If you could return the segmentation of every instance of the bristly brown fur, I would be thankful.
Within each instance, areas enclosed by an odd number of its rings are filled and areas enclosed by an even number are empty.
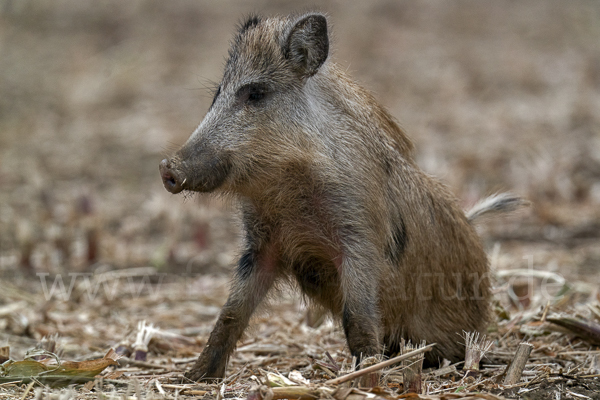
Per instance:
[[[256,307],[278,281],[294,278],[305,295],[341,320],[351,353],[359,358],[397,349],[401,339],[438,344],[426,357],[432,363],[444,358],[456,362],[465,356],[456,332],[484,332],[489,318],[490,287],[487,258],[477,235],[447,187],[420,170],[413,159],[413,144],[389,112],[329,59],[326,17],[311,13],[292,17],[250,18],[241,28],[231,47],[218,95],[200,126],[174,157],[161,163],[161,173],[169,190],[229,193],[240,203],[246,235],[245,250],[233,280],[231,293],[205,348],[188,377],[194,380],[223,377],[228,359]]]
[[[240,26],[238,31],[239,35],[243,35],[247,30],[258,25],[261,21],[261,17],[255,14],[250,14]]]

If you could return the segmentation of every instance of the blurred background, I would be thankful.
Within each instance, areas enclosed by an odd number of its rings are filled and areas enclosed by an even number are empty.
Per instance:
[[[40,277],[149,267],[176,283],[193,285],[194,300],[215,281],[226,288],[228,274],[235,261],[240,234],[233,206],[206,195],[171,195],[163,189],[157,163],[181,145],[202,119],[212,99],[236,24],[251,12],[274,14],[314,8],[328,13],[331,24],[333,59],[373,93],[401,123],[415,142],[418,164],[447,183],[466,208],[480,198],[498,191],[511,191],[527,197],[534,206],[517,217],[489,221],[479,227],[496,268],[514,268],[530,265],[598,286],[600,261],[600,2],[592,0],[456,1],[321,1],[310,4],[296,1],[105,0],[0,0],[0,277],[0,306],[22,299],[39,310],[60,307],[43,296],[31,302],[24,293],[41,293]],[[54,319],[31,314],[23,332],[39,337],[43,323],[59,327]],[[224,303],[224,291],[207,302],[217,305]],[[11,320],[5,323],[17,335],[21,325]],[[151,318],[151,309],[136,311]],[[184,281],[190,274],[204,278]],[[200,311],[189,311],[192,322]]]

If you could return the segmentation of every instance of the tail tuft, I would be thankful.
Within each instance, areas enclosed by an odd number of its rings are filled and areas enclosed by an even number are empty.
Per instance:
[[[515,211],[522,207],[529,206],[530,202],[511,193],[497,193],[479,201],[469,210],[465,213],[469,222],[473,222],[484,216],[486,216],[503,213],[507,213]]]

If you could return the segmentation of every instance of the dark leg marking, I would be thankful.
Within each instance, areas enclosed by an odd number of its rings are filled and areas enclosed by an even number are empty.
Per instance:
[[[254,270],[255,262],[255,255],[250,249],[243,254],[238,263],[236,270],[237,277],[242,280],[246,280],[250,278],[251,275]]]
[[[386,248],[386,256],[391,262],[398,263],[401,259],[401,258],[405,251],[408,242],[408,238],[406,228],[404,221],[401,216],[398,216],[394,230]]]

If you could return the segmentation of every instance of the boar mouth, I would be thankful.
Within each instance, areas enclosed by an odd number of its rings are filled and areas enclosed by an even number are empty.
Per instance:
[[[164,159],[160,162],[159,167],[160,173],[165,189],[174,195],[184,190],[199,192],[211,192],[215,190],[223,184],[229,174],[230,169],[230,164],[226,160],[219,158],[215,158],[191,167],[175,159]]]

